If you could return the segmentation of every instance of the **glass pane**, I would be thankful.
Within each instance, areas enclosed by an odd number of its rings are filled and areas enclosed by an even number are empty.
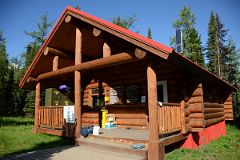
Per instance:
[[[159,102],[163,102],[164,101],[163,92],[163,85],[157,85],[157,92],[158,100]]]

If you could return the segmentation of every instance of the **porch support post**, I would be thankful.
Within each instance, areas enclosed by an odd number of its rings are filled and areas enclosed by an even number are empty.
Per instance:
[[[159,145],[159,135],[158,116],[158,109],[157,90],[157,78],[156,73],[153,68],[149,65],[147,69],[147,75],[148,93],[148,100],[149,118],[149,132],[148,151],[148,159],[151,160],[159,160],[160,156],[159,151],[160,146]]]
[[[39,81],[36,85],[35,100],[35,117],[34,124],[33,133],[37,133],[38,132],[39,124],[39,114],[40,100],[40,83]]]
[[[74,71],[74,82],[75,90],[74,88],[75,96],[75,106],[74,111],[75,109],[76,124],[75,133],[75,137],[78,138],[80,137],[81,119],[82,118],[81,113],[81,72],[79,71]],[[76,34],[75,51],[75,65],[80,64],[82,61],[82,34],[79,28],[76,28]]]

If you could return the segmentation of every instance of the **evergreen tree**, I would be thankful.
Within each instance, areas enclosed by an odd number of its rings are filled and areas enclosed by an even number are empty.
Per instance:
[[[217,75],[218,75],[219,71],[218,66],[218,60],[219,58],[217,52],[218,54],[218,45],[217,30],[217,26],[215,16],[213,12],[211,12],[210,20],[208,26],[208,34],[207,49],[206,56],[208,60],[208,62],[207,66],[209,71]]]
[[[48,31],[49,27],[53,26],[52,25],[52,22],[48,22],[47,15],[43,15],[42,17],[41,15],[41,22],[37,24],[37,26],[38,30],[36,31],[29,32],[25,31],[25,33],[33,38],[34,38],[34,43],[37,43],[38,45],[42,45],[44,42],[46,38]]]
[[[37,31],[27,32],[25,31],[26,34],[30,36],[34,39],[34,41],[28,44],[26,48],[26,50],[22,55],[23,61],[24,63],[23,70],[26,71],[28,67],[29,67],[37,53],[41,46],[44,42],[46,38],[48,31],[49,27],[53,26],[52,25],[52,22],[48,22],[47,17],[47,15],[43,15],[42,17],[41,15],[41,22],[37,24]],[[18,102],[25,104],[25,106],[22,110],[28,115],[32,116],[34,115],[35,99],[35,91],[30,91],[27,90],[23,91],[19,91],[18,96],[19,98],[23,98],[23,100]],[[26,96],[24,95],[21,94],[26,94]]]
[[[148,30],[147,37],[151,39],[152,39],[152,33],[150,28],[148,28]]]
[[[2,34],[2,32],[0,32],[0,115],[5,115],[9,114],[9,110],[7,101],[5,99],[8,92],[7,84],[8,66],[8,57],[6,51],[6,43],[5,39]]]
[[[239,50],[237,50],[236,46],[231,37],[230,37],[227,44],[226,49],[228,54],[227,55],[226,62],[228,63],[225,63],[226,68],[227,78],[228,82],[235,86],[238,86],[239,80],[239,57]]]
[[[111,22],[112,20],[112,23],[127,29],[134,29],[134,24],[137,20],[136,16],[134,15],[132,16],[123,18],[119,16],[117,16],[113,18],[112,18]]]
[[[181,11],[180,10],[179,17],[173,24],[173,26],[175,29],[180,28],[182,29],[183,49],[183,55],[187,57],[196,63],[197,63],[200,65],[204,66],[204,58],[202,50],[201,41],[201,37],[195,28],[195,21],[196,21],[195,17],[190,8],[189,8],[185,6],[184,7]],[[176,44],[176,40],[175,35],[171,40],[170,45],[175,46],[172,48],[175,48]]]

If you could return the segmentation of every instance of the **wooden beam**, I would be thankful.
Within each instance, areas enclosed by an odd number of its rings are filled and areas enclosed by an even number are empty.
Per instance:
[[[80,131],[82,124],[82,114],[81,116],[82,105],[81,98],[82,100],[81,89],[81,72],[76,70],[75,69],[74,76],[74,84],[75,102],[75,113],[76,121],[75,136],[76,138],[80,138]],[[82,63],[82,34],[79,28],[76,28],[76,34],[75,51],[75,65],[78,65]]]
[[[154,70],[151,66],[148,66],[147,71],[147,76],[148,94],[148,100],[149,118],[149,133],[148,152],[148,159],[151,160],[159,160],[160,155],[159,153],[160,149],[159,144],[159,134],[158,115],[158,109],[157,90],[157,78],[156,74]]]
[[[141,59],[143,59],[146,55],[147,53],[141,49],[137,48],[135,50],[135,54],[136,58]]]
[[[93,35],[96,37],[100,35],[101,34],[101,30],[97,29],[98,28],[93,28]]]
[[[54,56],[53,61],[53,71],[58,70],[59,60],[59,56]]]
[[[130,54],[126,53],[121,53],[107,57],[98,59],[92,61],[84,62],[86,63],[77,64],[74,66],[67,67],[53,71],[41,74],[37,77],[37,80],[49,79],[50,78],[55,77],[69,73],[76,71],[86,71],[90,70],[103,68],[115,65],[120,64],[127,62],[133,61],[135,59]]]
[[[50,47],[46,47],[46,49],[44,51],[44,55],[47,56],[57,56],[68,59],[73,59],[73,58],[71,55],[70,57],[71,53],[69,52],[64,52],[58,49]]]
[[[69,15],[68,14],[65,18],[65,22],[68,23],[71,21],[72,17]]]
[[[39,126],[39,114],[40,100],[40,83],[39,81],[36,85],[35,98],[35,115],[34,124],[33,133],[37,133]]]
[[[28,77],[27,82],[27,83],[34,82],[38,82],[38,80],[37,79],[32,77]]]
[[[106,57],[111,56],[111,49],[107,43],[105,42],[103,46],[103,57]]]

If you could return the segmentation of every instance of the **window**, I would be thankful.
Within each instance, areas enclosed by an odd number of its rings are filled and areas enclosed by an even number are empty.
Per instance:
[[[167,80],[163,80],[165,81],[158,81],[157,84],[157,91],[158,101],[161,102],[168,102],[168,98],[167,85]]]

